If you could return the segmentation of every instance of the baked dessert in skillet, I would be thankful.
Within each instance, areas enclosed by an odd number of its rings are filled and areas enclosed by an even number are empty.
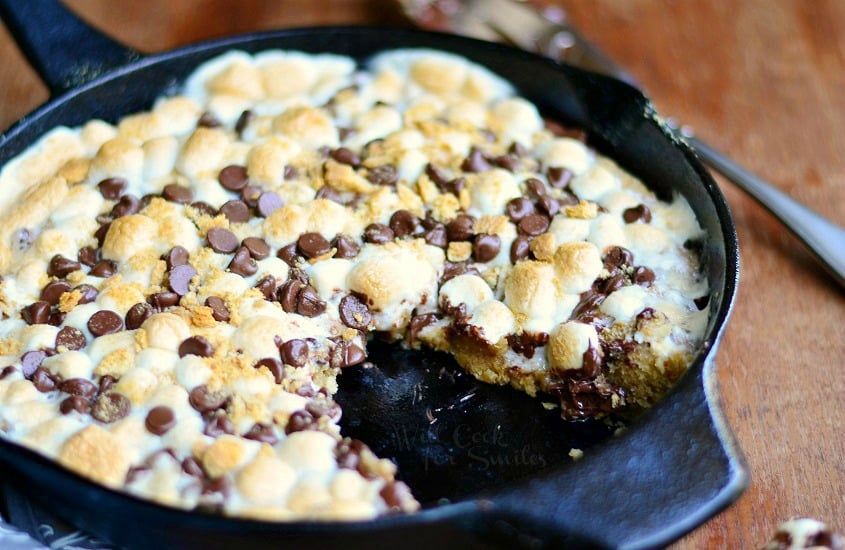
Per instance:
[[[564,418],[578,419],[649,407],[683,374],[704,331],[707,313],[699,308],[708,288],[689,245],[703,234],[684,198],[662,203],[641,182],[587,146],[579,134],[545,122],[536,109],[491,72],[455,56],[426,50],[384,52],[364,72],[346,57],[273,51],[254,56],[236,51],[202,65],[187,81],[182,95],[160,99],[151,111],[128,116],[115,125],[95,120],[77,129],[57,128],[3,168],[0,237],[0,354],[0,432],[94,481],[169,505],[218,509],[227,514],[267,519],[364,519],[392,511],[411,512],[418,507],[409,489],[395,478],[395,466],[339,432],[340,407],[332,400],[339,371],[365,362],[367,338],[376,333],[404,343],[446,351],[479,380],[556,397]]]

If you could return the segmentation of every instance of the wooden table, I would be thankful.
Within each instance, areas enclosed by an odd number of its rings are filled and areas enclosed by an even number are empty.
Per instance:
[[[559,0],[576,24],[641,82],[661,111],[695,127],[701,136],[786,192],[843,226],[845,221],[845,3],[832,0],[760,0],[695,2],[691,0]],[[751,468],[752,484],[738,503],[676,544],[675,548],[757,547],[767,541],[777,524],[794,515],[813,515],[845,531],[845,364],[845,293],[817,268],[806,251],[769,214],[730,185],[720,180],[735,215],[742,249],[742,278],[736,308],[717,359],[723,407]],[[224,0],[117,2],[109,0],[75,0],[67,2],[90,22],[137,49],[152,52],[211,37],[260,29],[334,23],[406,24],[389,0],[316,0],[228,2]],[[24,61],[4,29],[0,34],[0,128],[8,125],[47,99],[47,91]]]

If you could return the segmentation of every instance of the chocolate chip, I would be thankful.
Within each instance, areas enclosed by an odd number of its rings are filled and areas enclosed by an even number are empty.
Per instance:
[[[116,266],[114,262],[110,260],[102,260],[91,268],[88,274],[93,277],[106,278],[110,277],[114,274],[116,270]]]
[[[57,254],[52,257],[48,265],[47,274],[54,277],[63,278],[69,274],[80,269],[82,265],[78,262]]]
[[[225,203],[221,206],[220,211],[231,223],[241,223],[248,222],[250,218],[250,211],[248,205],[243,201],[235,199],[236,200],[231,200]]]
[[[195,201],[190,204],[190,206],[198,211],[199,215],[204,215],[208,216],[213,217],[217,215],[217,210],[211,205],[206,202],[202,201]]]
[[[570,315],[571,320],[587,323],[592,323],[598,318],[598,307],[604,300],[606,296],[602,294],[589,291],[581,294],[580,300],[573,310]]]
[[[164,406],[158,406],[151,409],[146,416],[145,423],[147,430],[156,435],[160,436],[166,433],[177,424],[174,412],[170,407]]]
[[[255,261],[251,256],[249,251],[246,246],[241,246],[236,252],[227,267],[229,271],[240,275],[244,277],[248,277],[253,275],[257,272],[258,267]]]
[[[496,257],[500,250],[501,246],[501,240],[499,236],[494,234],[480,234],[474,238],[472,246],[472,254],[475,261],[484,263],[489,261]]]
[[[50,372],[43,367],[38,367],[34,372],[31,378],[32,383],[39,392],[46,393],[56,389],[56,382]]]
[[[632,277],[632,279],[635,284],[646,287],[651,287],[655,280],[655,273],[650,268],[643,266],[639,266],[635,268]]]
[[[87,323],[88,330],[96,337],[119,332],[123,327],[123,320],[120,315],[110,310],[102,310],[94,313],[89,319]]]
[[[66,313],[56,310],[52,310],[48,318],[48,324],[57,327],[61,325],[64,321],[66,317]]]
[[[272,301],[275,294],[276,286],[276,279],[272,274],[268,274],[256,283],[254,287],[258,289],[263,295],[266,300]]]
[[[121,394],[112,392],[100,396],[95,402],[91,410],[91,416],[97,420],[104,423],[111,423],[119,420],[125,417],[129,414],[131,407],[131,403],[126,397]]]
[[[337,258],[347,259],[356,257],[361,249],[356,242],[351,238],[345,235],[339,234],[331,241],[331,246],[336,249],[336,253],[334,257]]]
[[[512,243],[510,250],[510,257],[511,263],[516,263],[520,260],[527,258],[530,254],[530,248],[531,240],[529,236],[523,235],[518,235]]]
[[[278,442],[278,438],[275,434],[273,426],[265,423],[255,423],[243,436],[245,439],[258,441],[265,444],[274,445]]]
[[[201,465],[195,458],[191,457],[187,457],[181,462],[182,471],[191,476],[205,478],[205,473]]]
[[[270,191],[271,192],[264,192],[259,196],[256,207],[259,214],[265,218],[270,216],[274,212],[283,206],[284,204],[281,198],[274,192]]]
[[[47,356],[45,352],[40,350],[32,350],[24,353],[21,357],[21,368],[23,376],[28,379],[31,378],[36,370]]]
[[[60,329],[57,334],[55,340],[55,348],[63,347],[69,350],[81,350],[87,345],[87,341],[83,332],[75,327],[65,326]]]
[[[467,214],[459,214],[446,225],[447,234],[449,241],[466,241],[471,239],[474,235],[473,228],[475,221],[473,217]]]
[[[248,237],[243,240],[242,245],[248,249],[251,256],[252,257],[257,260],[263,260],[270,256],[270,248],[264,239],[257,237]]]
[[[103,394],[109,390],[116,382],[118,380],[114,376],[110,375],[105,375],[100,378],[99,383],[99,394]]]
[[[356,365],[362,362],[366,359],[366,353],[357,345],[351,342],[340,340],[334,347],[331,352],[330,359],[331,366],[336,367],[343,368]]]
[[[366,176],[368,181],[377,185],[390,186],[395,186],[399,179],[399,176],[396,167],[390,164],[386,164],[371,168]]]
[[[79,396],[73,395],[62,401],[59,408],[61,413],[65,415],[69,414],[73,411],[76,411],[81,414],[87,414],[91,409],[90,400]]]
[[[606,251],[604,257],[602,258],[604,266],[609,271],[613,271],[614,269],[623,265],[632,265],[634,261],[634,257],[632,252],[620,246],[613,246]]]
[[[292,412],[285,427],[285,433],[288,434],[307,430],[312,428],[316,423],[311,414],[303,410]]]
[[[194,194],[191,188],[183,186],[174,183],[166,185],[162,191],[162,196],[169,201],[181,204],[187,204],[193,201]]]
[[[104,198],[110,200],[115,200],[122,196],[128,185],[127,180],[119,177],[112,177],[100,181],[97,186],[99,191]]]
[[[396,238],[401,238],[407,236],[413,236],[420,230],[420,223],[418,218],[414,214],[407,210],[399,210],[393,213],[389,221],[389,226]]]
[[[330,151],[330,157],[337,162],[355,167],[360,166],[360,158],[351,150],[345,147],[341,147]]]
[[[297,306],[297,298],[301,290],[305,288],[305,284],[297,280],[288,280],[277,289],[277,299],[280,303],[284,311],[290,313],[296,312]]]
[[[175,267],[185,265],[188,263],[189,253],[184,247],[177,245],[169,250],[162,258],[166,263],[167,270],[171,270]]]
[[[325,185],[316,192],[315,198],[320,199],[324,199],[343,204],[344,202],[342,197],[340,193],[336,190],[328,185]]]
[[[510,154],[505,154],[497,157],[493,159],[493,163],[498,166],[502,168],[511,172],[516,172],[520,165],[520,159],[516,155]]]
[[[427,313],[419,315],[415,315],[409,324],[408,337],[408,344],[413,346],[416,341],[418,334],[425,328],[438,320],[437,314],[433,313]]]
[[[475,147],[472,147],[468,156],[462,163],[461,167],[464,171],[471,172],[482,172],[490,169],[490,165],[482,151]]]
[[[54,281],[47,284],[42,290],[40,294],[40,301],[44,301],[52,305],[57,305],[62,294],[71,290],[70,284],[65,281]]]
[[[557,214],[560,210],[561,205],[560,201],[556,199],[546,195],[539,198],[537,202],[537,205],[540,211],[545,212],[550,218]]]
[[[133,195],[126,194],[120,197],[119,201],[112,207],[111,216],[114,218],[118,218],[135,214],[141,209],[142,205],[140,200]]]
[[[341,410],[338,404],[329,402],[324,400],[313,400],[306,403],[305,410],[308,412],[316,419],[327,417],[335,421],[339,420],[341,414]]]
[[[703,310],[707,307],[709,303],[710,297],[709,295],[705,295],[694,299],[694,302],[698,310]]]
[[[448,245],[448,239],[446,226],[439,223],[424,233],[424,238],[426,243],[430,245],[445,249]]]
[[[617,271],[609,277],[601,280],[594,284],[593,287],[596,291],[605,295],[608,295],[624,286],[627,279],[626,275],[622,272]]]
[[[297,299],[296,312],[301,315],[308,317],[314,317],[324,312],[326,308],[326,302],[321,299],[314,288],[307,284],[298,294]]]
[[[263,367],[267,368],[273,376],[276,384],[281,384],[285,376],[283,364],[279,359],[269,357],[259,360],[255,365],[256,369]]]
[[[13,374],[13,373],[17,371],[16,367],[11,366],[7,366],[0,370],[0,380],[2,380]]]
[[[200,117],[197,123],[197,127],[215,128],[220,127],[222,124],[218,118],[213,114],[209,112],[204,112]]]
[[[184,357],[187,355],[193,355],[201,357],[209,357],[213,355],[214,350],[210,342],[204,336],[192,336],[182,341],[178,349],[178,353],[180,357]]]
[[[91,285],[87,284],[80,284],[72,290],[75,292],[79,292],[80,296],[78,302],[79,305],[90,303],[95,300],[99,293],[97,289]]]
[[[480,275],[479,271],[473,266],[468,266],[466,262],[453,263],[451,262],[445,262],[444,267],[443,274],[440,280],[441,285],[451,279],[460,275],[470,273],[468,274]]]
[[[254,112],[250,110],[244,110],[239,117],[234,127],[235,130],[239,137],[242,137],[243,132],[249,124],[256,116]]]
[[[518,225],[518,229],[520,233],[532,236],[537,236],[543,234],[549,229],[550,221],[548,217],[542,214],[535,213],[528,215],[521,220]]]
[[[98,246],[102,247],[103,244],[112,222],[105,222],[100,225],[100,227],[95,231],[94,236],[98,242]]]
[[[514,141],[511,145],[508,150],[509,154],[515,155],[518,157],[522,157],[528,154],[528,149],[519,142]]]
[[[78,396],[87,399],[93,399],[97,394],[99,390],[98,386],[89,380],[84,378],[72,378],[62,382],[59,386],[60,390],[73,396]]]
[[[168,272],[168,287],[173,292],[180,296],[184,296],[189,292],[191,280],[197,275],[196,269],[189,265],[185,264],[176,266]]]
[[[342,298],[339,304],[339,312],[341,320],[346,326],[357,330],[366,331],[369,327],[372,317],[368,305],[353,293]]]
[[[147,299],[147,303],[157,310],[161,311],[179,303],[180,297],[177,293],[167,291],[169,292],[161,292],[150,295]]]
[[[331,252],[331,243],[320,234],[315,232],[308,232],[301,234],[297,241],[297,248],[300,254],[307,258],[312,259]]]
[[[205,435],[216,438],[225,434],[234,435],[235,427],[232,421],[224,414],[216,413],[211,416],[206,425],[203,431]]]
[[[194,388],[189,394],[189,402],[194,409],[202,413],[210,412],[220,409],[226,404],[227,398],[222,392],[211,392],[206,385],[201,385]]]
[[[457,196],[459,195],[461,190],[465,187],[466,183],[466,178],[462,177],[459,177],[448,181],[441,186],[441,190],[447,193],[451,193]]]
[[[205,306],[211,308],[212,312],[212,317],[219,322],[227,322],[230,318],[230,313],[223,299],[216,296],[210,296],[205,301]]]
[[[363,238],[365,242],[376,244],[384,244],[393,240],[394,236],[393,231],[386,225],[379,223],[372,223],[365,227]]]
[[[623,213],[623,219],[628,224],[634,223],[640,221],[648,223],[653,219],[649,208],[644,204],[639,204],[638,206],[626,209]]]
[[[512,199],[508,202],[505,208],[505,213],[515,225],[527,216],[535,213],[536,211],[534,205],[530,200],[524,197],[520,197]]]
[[[207,231],[207,241],[209,245],[215,252],[226,254],[235,252],[238,248],[240,243],[237,237],[230,230],[220,227],[213,227]]]
[[[39,300],[25,307],[21,311],[21,315],[25,322],[30,325],[47,324],[49,320],[50,312],[51,308],[50,304],[46,301]]]
[[[144,195],[143,195],[140,200],[140,208],[146,208],[151,203],[153,199],[158,197],[158,195],[157,195],[149,193]]]
[[[259,199],[264,191],[260,187],[248,185],[241,190],[241,198],[248,206],[252,207],[256,207]]]
[[[89,246],[87,246],[82,248],[78,251],[77,258],[80,263],[89,267],[91,267],[99,261],[99,257],[98,250]]]
[[[555,188],[560,189],[567,187],[573,177],[573,173],[566,168],[560,167],[549,167],[546,174],[550,185]]]
[[[566,137],[577,140],[582,142],[586,142],[586,134],[583,130],[566,126],[555,120],[544,117],[544,122],[545,128],[557,137]]]

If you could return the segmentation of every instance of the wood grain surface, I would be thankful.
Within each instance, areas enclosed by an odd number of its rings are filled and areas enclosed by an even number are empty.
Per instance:
[[[713,0],[706,2],[687,0],[558,0],[573,22],[639,80],[662,112],[692,125],[701,136],[790,195],[843,226],[845,219],[845,3],[838,0]],[[722,401],[730,425],[746,455],[752,475],[751,487],[736,504],[680,541],[673,548],[756,548],[770,537],[778,523],[796,515],[814,516],[845,531],[845,292],[816,267],[808,253],[765,210],[720,179],[735,216],[741,247],[742,277],[736,307],[717,359]],[[295,0],[291,1],[157,0],[118,2],[111,0],[73,0],[66,3],[96,27],[143,52],[154,52],[208,38],[260,29],[342,23],[407,24],[389,0]],[[47,99],[46,89],[23,59],[5,29],[0,27],[0,125],[3,129]]]

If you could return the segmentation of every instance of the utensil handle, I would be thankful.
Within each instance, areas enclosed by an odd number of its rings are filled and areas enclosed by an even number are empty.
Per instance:
[[[29,62],[45,83],[54,97],[83,84],[110,70],[139,58],[141,54],[116,42],[88,25],[60,3],[54,0],[0,0],[0,16]]]
[[[845,287],[845,230],[839,227],[740,166],[712,147],[694,136],[688,136],[687,139],[705,162],[739,187],[778,218],[794,235],[799,238],[840,285]]]

